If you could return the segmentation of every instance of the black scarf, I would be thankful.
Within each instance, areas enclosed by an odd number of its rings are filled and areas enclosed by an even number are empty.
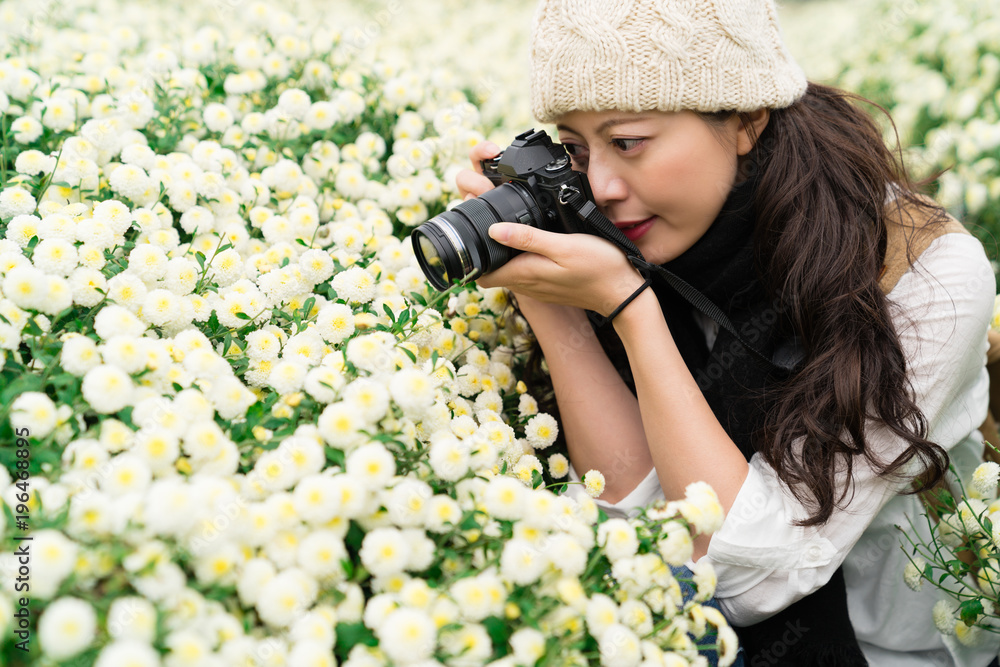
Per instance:
[[[755,214],[754,209],[755,180],[750,179],[734,187],[713,224],[691,248],[663,266],[699,290],[728,316],[741,336],[768,359],[791,359],[794,341],[784,307],[769,295],[756,270],[754,247]],[[776,386],[787,372],[765,364],[749,351],[733,335],[721,327],[710,350],[691,306],[659,277],[652,283],[676,345],[716,417],[748,461],[754,453],[754,433],[762,426]],[[838,569],[827,585],[773,617],[752,626],[736,629],[750,664],[847,667],[867,664],[857,642],[848,614],[842,569]],[[636,393],[626,353],[612,326],[596,329],[603,346],[625,383]]]

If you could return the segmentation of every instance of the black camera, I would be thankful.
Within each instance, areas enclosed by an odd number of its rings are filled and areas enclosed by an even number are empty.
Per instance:
[[[570,158],[563,145],[554,143],[545,132],[529,130],[518,135],[509,147],[494,159],[481,161],[483,172],[497,187],[476,198],[468,200],[420,225],[410,235],[419,265],[430,283],[439,290],[446,290],[454,281],[465,282],[499,268],[520,252],[498,243],[488,236],[488,227],[499,222],[515,222],[562,233],[584,232],[587,228],[574,208],[567,203],[570,195],[580,195],[592,201],[592,195],[586,174],[572,170]]]

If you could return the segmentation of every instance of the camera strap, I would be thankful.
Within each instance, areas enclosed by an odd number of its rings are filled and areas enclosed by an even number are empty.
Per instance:
[[[649,282],[653,275],[658,275],[679,295],[692,306],[704,315],[710,318],[730,334],[747,350],[770,368],[785,371],[791,368],[779,365],[748,342],[739,332],[728,316],[713,302],[696,288],[675,274],[661,266],[647,262],[637,247],[605,216],[599,211],[595,204],[574,187],[563,185],[559,195],[560,203],[570,206],[599,236],[615,244],[626,256],[639,273]],[[588,315],[599,326],[604,326],[612,320],[588,311]]]

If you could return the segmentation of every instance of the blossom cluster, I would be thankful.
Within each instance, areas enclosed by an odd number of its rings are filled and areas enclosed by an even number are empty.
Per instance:
[[[501,126],[499,80],[482,87],[472,64],[452,71],[445,58],[407,59],[394,35],[409,29],[401,3],[373,4],[369,15],[348,3],[316,3],[317,20],[265,3],[134,4],[82,0],[64,5],[6,2],[0,10],[0,141],[0,435],[30,430],[30,461],[1,450],[0,649],[13,665],[23,658],[11,643],[15,604],[13,535],[31,534],[33,554],[29,581],[36,643],[30,664],[165,665],[521,665],[548,664],[664,667],[705,664],[698,645],[717,645],[724,665],[734,660],[736,636],[708,601],[716,584],[710,566],[696,567],[686,598],[673,568],[691,559],[691,534],[716,530],[722,518],[718,499],[704,484],[634,520],[606,520],[592,499],[604,486],[597,470],[567,494],[568,460],[551,450],[560,430],[521,380],[532,337],[503,290],[467,284],[438,294],[425,281],[406,238],[412,228],[454,203],[454,178],[470,147]],[[18,506],[31,526],[14,523]]]

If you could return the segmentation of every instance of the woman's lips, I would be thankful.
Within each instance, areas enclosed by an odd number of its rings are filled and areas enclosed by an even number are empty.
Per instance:
[[[655,219],[655,215],[642,221],[634,222],[616,222],[615,224],[623,233],[633,243],[646,233],[651,227]]]

